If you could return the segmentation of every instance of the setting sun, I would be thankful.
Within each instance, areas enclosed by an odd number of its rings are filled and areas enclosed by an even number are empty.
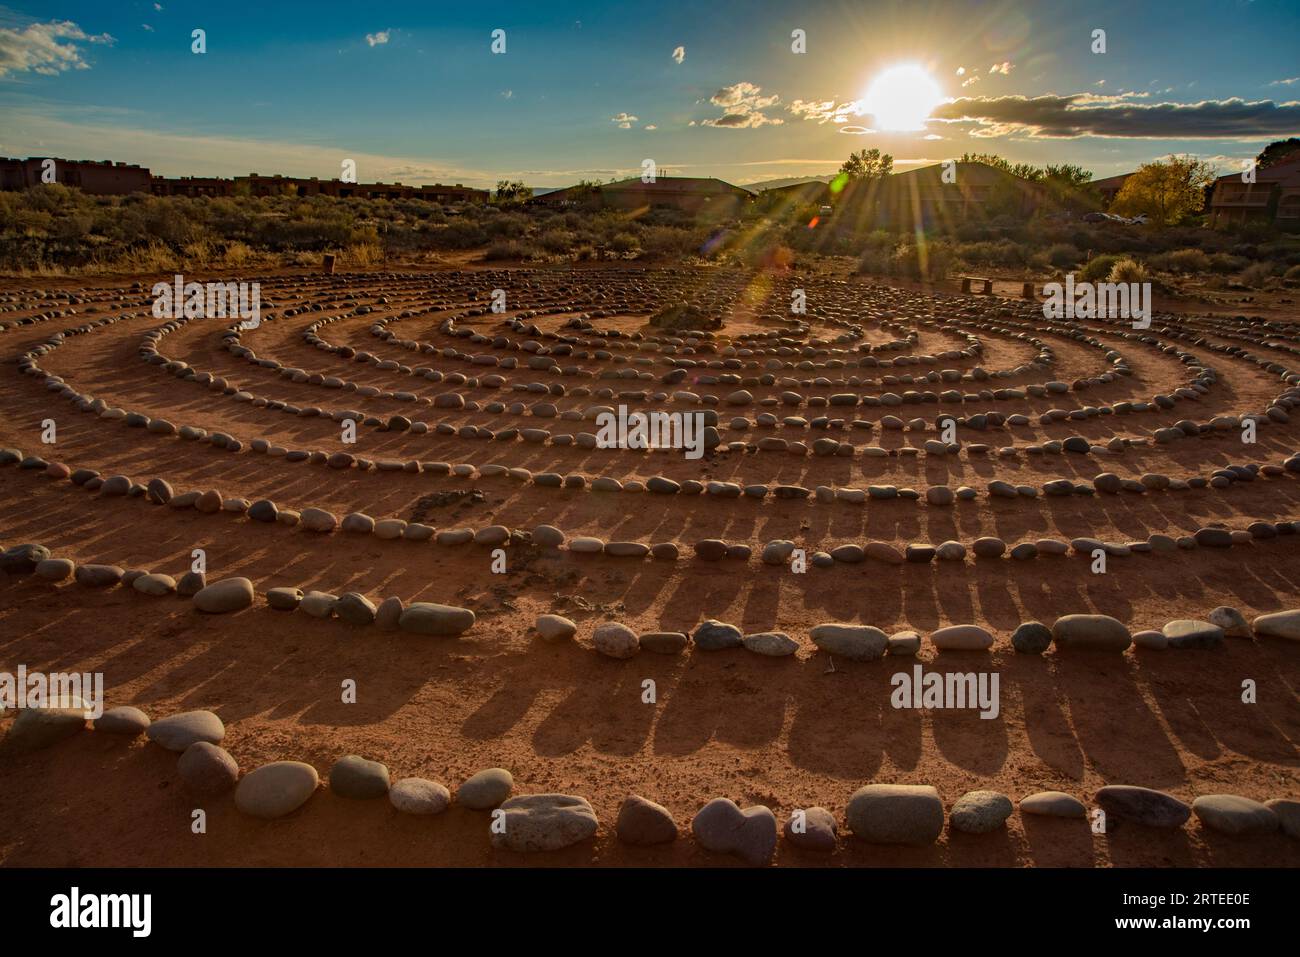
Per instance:
[[[903,64],[888,69],[875,78],[861,101],[861,112],[874,116],[874,124],[878,129],[894,131],[920,130],[933,109],[943,100],[943,94],[934,78],[921,66],[914,64]]]

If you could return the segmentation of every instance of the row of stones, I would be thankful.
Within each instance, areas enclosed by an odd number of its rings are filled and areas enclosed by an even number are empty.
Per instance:
[[[606,541],[594,536],[570,537],[556,527],[541,524],[530,532],[499,525],[445,529],[397,518],[375,519],[362,512],[350,512],[341,519],[327,510],[311,507],[302,510],[283,508],[270,499],[250,500],[224,496],[214,489],[176,493],[168,481],[157,477],[143,485],[122,474],[105,478],[93,469],[76,470],[10,449],[0,449],[0,465],[17,463],[20,469],[33,470],[111,498],[138,498],[177,509],[192,508],[204,514],[243,514],[253,521],[300,527],[309,532],[363,534],[389,541],[432,542],[440,546],[477,545],[495,548],[509,545],[564,549],[572,553],[630,559],[678,560],[684,548],[673,542]],[[1068,541],[1045,538],[1010,545],[996,536],[983,536],[969,545],[950,540],[937,545],[913,542],[901,547],[882,541],[842,544],[827,551],[817,549],[807,559],[813,567],[826,568],[872,560],[889,564],[915,564],[964,562],[969,552],[979,559],[996,559],[1005,555],[1016,561],[1071,553],[1093,559],[1099,549],[1114,558],[1138,554],[1165,554],[1198,547],[1223,548],[1294,535],[1300,530],[1300,521],[1284,520],[1273,522],[1259,520],[1240,530],[1209,524],[1191,535],[1176,537],[1154,532],[1145,541],[1111,542],[1083,537]],[[747,561],[754,555],[751,545],[704,538],[689,547],[702,561],[736,560]],[[788,565],[798,545],[789,539],[767,542],[760,551],[761,560],[768,565]],[[951,504],[951,499],[938,500],[933,494],[944,486],[930,488],[932,504]],[[1300,456],[1288,461],[1293,471],[1300,471]],[[1108,491],[1119,492],[1123,486],[1102,485]]]
[[[214,445],[233,451],[241,450],[244,443],[224,433],[213,433],[211,437],[202,429],[187,425],[180,428],[163,419],[152,419],[140,412],[128,412],[108,406],[103,399],[95,399],[78,393],[58,377],[43,372],[31,357],[22,368],[33,374],[44,374],[50,390],[58,390],[84,411],[98,412],[100,416],[110,420],[121,420],[162,436],[173,434],[192,439],[208,438]],[[472,432],[477,437],[496,438],[515,438],[516,434],[526,441],[541,442],[550,441],[554,445],[567,445],[572,442],[587,449],[598,447],[597,437],[590,433],[581,433],[576,436],[554,436],[545,429],[512,429],[498,433],[476,426],[464,426],[457,433],[450,425],[438,424],[437,431],[465,437]],[[830,438],[817,438],[810,450],[803,442],[790,443],[784,438],[766,437],[753,446],[738,442],[729,443],[728,449],[734,451],[754,449],[820,455],[853,455],[859,447]],[[1125,449],[1131,445],[1145,445],[1145,439],[1112,438],[1108,446],[1090,446],[1086,438],[1076,436],[1060,441],[1049,441],[1040,446],[1026,446],[1026,454],[1058,454],[1068,451],[1104,454]],[[268,451],[291,460],[327,460],[336,467],[351,467],[352,463],[370,467],[366,459],[358,460],[347,452],[337,452],[332,456],[326,456],[325,452],[294,451],[271,445],[266,439],[255,439],[252,444],[254,451]],[[921,450],[911,446],[887,451],[877,446],[868,446],[861,450],[866,459],[901,454],[947,455],[960,449],[956,444],[931,440]],[[1208,432],[1226,432],[1239,427],[1240,421],[1233,416],[1220,416],[1206,426],[1184,421],[1173,428],[1161,430],[1181,437]],[[369,417],[360,420],[377,428],[403,430],[424,434],[429,427],[424,423],[415,423],[401,416],[394,416],[384,421]],[[538,485],[580,487],[586,483],[552,473],[539,473],[535,480]],[[1233,481],[1229,469],[1221,469],[1208,480],[1190,479],[1185,488],[1199,488],[1207,482],[1219,488]],[[1067,479],[1044,484],[1044,493],[1051,494],[1089,493],[1086,485],[1078,485],[1066,490]],[[992,482],[988,494],[1006,497],[1029,493],[1002,482]],[[1183,480],[1170,480],[1168,485],[1161,476],[1153,475],[1151,488],[1184,489]],[[592,488],[599,490],[623,490],[624,486],[614,479],[596,479]],[[411,470],[408,463],[392,460],[378,463],[376,467],[390,471],[401,469]],[[1260,421],[1287,421],[1286,412],[1275,406]],[[705,447],[717,446],[721,439],[716,429],[706,428]],[[328,413],[333,420],[360,419],[360,412],[341,411]],[[254,404],[272,407],[279,405],[242,393],[234,393],[238,399],[241,395]],[[1300,390],[1293,390],[1280,399],[1288,404],[1300,402]],[[949,491],[942,486],[929,497],[938,506]],[[484,468],[499,473],[523,472],[527,470],[488,465]],[[880,486],[876,492],[867,492],[882,498],[893,497],[890,486]],[[989,447],[981,445],[967,446],[967,454],[983,454]],[[671,490],[676,483],[661,478],[658,482],[659,490]],[[322,410],[301,410],[281,404],[281,408],[295,413],[312,412],[322,415]],[[997,451],[999,456],[1013,456],[1018,453],[1014,446]],[[745,486],[747,495],[757,494],[767,486]],[[719,494],[729,497],[729,484],[713,484],[719,486]],[[847,489],[843,501],[854,501],[856,490]],[[776,486],[792,494],[799,486]],[[914,420],[911,429],[926,426],[923,420]],[[177,373],[189,372],[184,364],[178,364]],[[224,380],[213,380],[213,387],[224,387]],[[162,358],[149,348],[145,351],[154,358]],[[1038,491],[1030,486],[1021,486],[1036,495]],[[1129,480],[1131,489],[1137,490],[1135,480]],[[819,489],[819,498],[827,496]],[[1167,441],[1166,437],[1158,435],[1161,441]],[[629,490],[642,490],[635,485]],[[29,355],[39,354],[39,348]],[[905,425],[898,419],[897,426]]]
[[[215,713],[200,710],[175,714],[153,721],[139,708],[124,706],[107,710],[92,723],[94,733],[133,737],[143,734],[160,747],[179,755],[176,772],[188,791],[203,799],[234,791],[234,804],[241,813],[264,820],[281,819],[301,809],[320,788],[319,774],[309,762],[276,761],[242,774],[235,758],[222,745],[226,727]],[[945,827],[964,834],[990,834],[1004,829],[1016,806],[1005,793],[981,789],[963,794],[947,812],[937,789],[926,785],[867,784],[848,798],[843,823],[855,839],[873,844],[924,847],[937,841]],[[456,790],[455,804],[468,810],[491,812],[491,846],[518,852],[553,852],[595,838],[600,826],[596,814],[586,797],[554,793],[512,796],[515,778],[506,768],[488,768],[466,779]],[[1166,792],[1131,785],[1106,785],[1092,799],[1108,820],[1166,829],[1182,827],[1194,813],[1203,828],[1231,836],[1283,834],[1300,840],[1300,801],[1277,797],[1264,803],[1233,794],[1201,795],[1190,806]],[[386,798],[398,812],[425,816],[441,814],[452,805],[452,792],[440,782],[415,776],[392,781],[387,765],[356,754],[336,760],[328,775],[329,792],[345,800],[365,801]],[[704,850],[734,856],[753,866],[769,863],[778,846],[778,821],[770,808],[759,805],[744,808],[721,796],[708,802],[691,818],[690,833]],[[20,711],[5,741],[13,749],[35,751],[86,732],[86,713],[76,707]],[[634,793],[622,800],[614,832],[621,843],[641,847],[669,844],[681,837],[679,827],[669,808]],[[820,806],[793,810],[782,831],[787,844],[794,849],[827,853],[838,849],[840,823],[832,812]],[[1061,791],[1042,791],[1019,800],[1021,815],[1082,821],[1089,815],[1085,803]]]
[[[1132,632],[1110,616],[1080,614],[1061,616],[1050,628],[1039,622],[1023,622],[1009,638],[1016,652],[1042,654],[1053,644],[1058,651],[1089,650],[1123,652],[1132,645],[1151,650],[1218,647],[1225,636],[1249,638],[1255,635],[1300,640],[1300,609],[1261,615],[1249,625],[1239,611],[1222,605],[1209,613],[1207,620],[1181,619],[1169,622],[1159,631]],[[252,581],[238,576],[208,584],[203,573],[187,572],[179,581],[166,574],[105,564],[76,564],[70,559],[53,557],[48,547],[28,543],[0,551],[0,571],[14,575],[31,574],[54,583],[72,577],[85,587],[106,588],[121,584],[145,595],[188,595],[197,611],[214,614],[233,613],[252,607],[257,596]],[[424,635],[450,637],[469,631],[477,621],[473,610],[428,602],[406,602],[393,595],[377,604],[359,591],[342,595],[283,586],[268,589],[265,600],[271,608],[283,611],[300,610],[311,617]],[[793,656],[803,646],[785,632],[774,631],[746,634],[735,625],[708,618],[691,632],[649,632],[640,634],[625,624],[605,621],[594,628],[590,641],[597,653],[624,660],[644,650],[664,654],[680,654],[690,646],[705,652],[739,647],[767,657]],[[891,636],[873,626],[826,622],[811,629],[809,636],[816,649],[854,661],[873,661],[885,655],[914,655],[923,647],[920,633],[905,631]],[[928,635],[929,643],[938,651],[985,651],[995,646],[995,635],[979,625],[962,624],[943,627]],[[576,623],[559,615],[540,615],[535,626],[540,639],[551,643],[572,640],[578,631]]]
[[[59,582],[71,578],[85,587],[106,589],[121,585],[148,596],[177,595],[190,598],[195,611],[211,614],[235,613],[253,606],[257,595],[252,581],[243,577],[231,577],[208,583],[206,573],[189,571],[177,579],[165,573],[98,563],[78,564],[71,559],[55,557],[47,546],[29,543],[13,546],[0,553],[0,570],[10,575],[32,574],[46,581]],[[278,587],[268,590],[266,598],[271,608],[286,610],[300,608],[312,617],[339,619],[352,624],[376,624],[387,631],[399,629],[414,634],[453,637],[470,630],[477,620],[471,609],[429,602],[405,602],[392,596],[377,606],[361,593],[353,592],[340,596],[314,591],[305,594],[298,588]]]
[[[814,445],[814,454],[831,454],[833,445],[835,451],[841,454],[849,450],[843,448],[844,443],[837,443],[833,440],[819,440]],[[1193,423],[1179,423],[1184,429],[1178,434],[1193,434],[1201,429],[1219,428],[1224,429],[1228,428],[1233,424],[1226,422],[1216,422],[1200,428]],[[549,437],[549,433],[544,430],[525,430],[525,440],[544,441]],[[394,417],[398,428],[414,426],[415,432],[427,430],[427,425],[420,423],[412,423],[400,417]],[[946,454],[951,447],[937,442],[928,442],[927,449],[931,454]],[[1074,447],[1081,451],[1087,446],[1087,441],[1075,436],[1061,444],[1070,448],[1070,443],[1074,443]],[[773,442],[788,446],[785,440],[771,438],[762,440],[760,444],[760,448],[774,447]],[[595,447],[595,436],[584,433],[575,438],[580,442],[584,440],[592,446]],[[466,434],[467,430],[481,435],[481,431],[488,431],[489,438],[492,434],[489,430],[481,430],[477,427],[462,428],[459,434]],[[1125,447],[1125,441],[1117,438],[1111,441],[1110,448]],[[865,450],[867,454],[890,454],[884,450],[872,447]],[[131,413],[126,413],[122,415],[144,420],[144,425],[153,424],[145,417]],[[359,416],[359,413],[348,413],[336,413],[334,417],[340,419],[346,417]],[[439,431],[453,432],[452,428],[440,423]],[[981,417],[972,417],[971,424],[982,427],[984,423],[975,421]],[[886,421],[885,426],[900,426],[904,424],[900,420],[896,423]],[[171,424],[164,421],[159,423],[158,432]],[[122,410],[109,409],[105,408],[100,411],[115,414]],[[925,423],[921,420],[917,420],[910,424],[914,428]],[[1279,409],[1271,412],[1284,418],[1284,413]],[[561,445],[563,437],[556,437],[554,441]],[[237,392],[236,396],[248,399],[252,398]],[[381,423],[386,427],[393,427],[394,423],[390,421],[389,423]],[[155,362],[160,358],[156,353],[152,353],[152,357]],[[1029,451],[1034,452],[1039,451],[1038,447],[1030,447]],[[1090,447],[1089,450],[1101,451],[1101,447]],[[292,410],[300,413],[304,411],[309,412],[320,410]],[[225,382],[214,383],[219,387],[224,386]],[[192,433],[198,431],[187,427],[187,431]],[[260,399],[252,399],[255,403],[262,404]],[[190,371],[186,368],[176,370],[182,372]],[[716,441],[716,433],[709,437]],[[796,443],[797,448],[804,448],[800,443]],[[1054,443],[1048,443],[1049,452]],[[1066,414],[1063,410],[1058,410],[1062,416]],[[367,420],[380,424],[378,420]],[[1005,449],[1001,452],[1005,454],[1009,451]],[[594,414],[596,410],[589,410]],[[533,431],[539,434],[532,435]],[[139,421],[133,424],[141,424]],[[732,443],[733,447],[738,443]],[[826,448],[820,448],[824,444]],[[942,445],[943,451],[939,450]],[[511,433],[509,437],[514,437]],[[930,446],[935,446],[931,450]]]
[[[1248,623],[1237,609],[1221,605],[1210,612],[1206,620],[1179,619],[1166,623],[1162,629],[1131,632],[1127,626],[1108,615],[1076,614],[1059,617],[1050,627],[1038,621],[1023,622],[1010,636],[1009,643],[1016,653],[1041,655],[1053,646],[1057,652],[1094,651],[1122,653],[1132,647],[1150,650],[1216,648],[1226,636],[1250,639],[1257,635],[1300,641],[1300,608],[1262,615]],[[680,654],[690,647],[704,652],[741,648],[766,657],[790,657],[805,647],[786,632],[772,631],[746,634],[736,625],[708,618],[691,632],[648,632],[640,634],[621,622],[604,622],[595,626],[590,637],[591,646],[599,653],[615,659],[630,659],[643,650],[660,654]],[[903,631],[890,635],[875,626],[830,622],[813,626],[808,636],[817,650],[852,661],[874,661],[886,656],[915,656],[924,644],[919,632]],[[956,624],[937,629],[927,636],[929,645],[939,652],[984,652],[994,648],[998,639],[986,628],[971,624]],[[561,615],[539,615],[535,626],[541,640],[556,643],[574,639],[578,625]]]
[[[1298,397],[1292,389],[1262,413],[1250,413],[1244,416],[1222,415],[1202,424],[1187,419],[1155,431],[1154,441],[1166,443],[1186,437],[1238,430],[1246,418],[1258,424],[1290,422],[1286,409],[1294,405]],[[1206,394],[1215,377],[1209,373],[1204,381],[1197,379],[1171,394],[1154,396],[1151,402],[1119,402],[1111,405],[1073,409],[1051,409],[1038,415],[1039,425],[1115,414],[1124,415],[1174,407],[1175,400]],[[459,393],[446,393],[425,401],[444,407],[550,418],[558,417],[575,421],[593,419],[600,414],[614,411],[607,406],[561,411],[552,403],[539,403],[530,408],[523,403],[490,402],[485,407]],[[885,430],[938,431],[952,424],[981,431],[1001,425],[1014,426],[1030,425],[1030,417],[1022,414],[1005,415],[993,412],[963,416],[939,415],[933,423],[918,417],[907,422],[894,415],[883,416],[878,425]],[[500,432],[478,425],[455,426],[446,422],[434,425],[435,432],[467,438],[515,438],[518,433],[527,441],[565,445],[575,443],[584,448],[597,448],[596,436],[589,433],[554,436],[545,429],[508,429]],[[765,412],[752,421],[744,417],[732,418],[730,428],[742,431],[754,426],[775,427],[778,423],[790,428],[839,429],[874,428],[875,422],[818,416],[810,420],[800,416],[787,416],[780,420],[773,414]],[[1097,454],[1122,451],[1134,445],[1145,446],[1151,441],[1145,437],[1114,436],[1105,446],[1095,445],[1078,435],[1062,441],[1026,446],[1027,454],[1059,450],[1063,444],[1073,451]],[[958,392],[906,394],[921,397],[920,401],[976,401],[982,398],[1024,398],[1026,394],[1045,394],[1069,390],[1066,383],[1048,383],[1044,386],[1029,386],[1027,390],[1014,389],[963,396]],[[229,348],[268,368],[277,368],[295,380],[309,381],[317,378],[328,387],[357,388],[353,383],[319,374],[311,375],[299,369],[284,370],[276,360],[259,359],[250,351],[227,340]],[[872,446],[858,447],[832,439],[820,439],[813,443],[812,454],[869,455],[888,455],[891,451]],[[634,400],[699,402],[702,398],[693,392],[648,393],[632,391],[617,394],[619,400]],[[808,454],[807,444],[771,437],[759,440],[757,449]],[[927,454],[951,454],[960,450],[957,444],[932,440],[924,444]],[[564,394],[563,385],[515,384],[516,390]],[[379,427],[409,428],[413,423],[399,415],[386,422],[374,417],[365,420]],[[766,404],[798,404],[804,400],[798,393],[786,392],[781,397],[762,400]],[[866,397],[864,404],[901,404],[905,397],[888,394],[881,397]],[[832,405],[857,404],[856,396],[832,396],[813,400]],[[412,370],[398,366],[403,370],[441,379],[443,373],[428,369]],[[331,414],[289,406],[287,410],[297,414]],[[1001,456],[1015,456],[1018,448],[1012,445],[998,450]],[[361,413],[346,412],[333,414],[335,418],[358,418]],[[417,433],[429,431],[429,423],[414,423]],[[498,376],[484,382],[494,387],[505,381]],[[981,445],[972,447],[971,454],[981,454],[989,449]],[[720,444],[717,436],[710,431],[709,446]],[[725,448],[740,451],[741,443],[731,442]],[[394,393],[416,401],[414,393]],[[714,414],[707,423],[711,427],[719,424]],[[612,390],[600,390],[610,398],[614,397]],[[745,401],[744,390],[734,395]],[[378,364],[378,357],[362,354]],[[376,387],[362,387],[380,395]]]

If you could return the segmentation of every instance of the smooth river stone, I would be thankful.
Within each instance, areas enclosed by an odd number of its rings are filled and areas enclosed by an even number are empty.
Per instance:
[[[965,794],[954,804],[950,816],[952,828],[963,833],[976,834],[983,834],[1002,828],[1014,809],[1013,805],[1008,797],[998,792],[986,790],[977,790]]]
[[[931,845],[942,832],[945,821],[944,806],[936,788],[924,785],[872,784],[858,789],[849,800],[846,815],[848,826],[855,836],[872,843],[884,844]]]
[[[775,850],[777,839],[777,822],[771,810],[764,806],[758,805],[742,809],[729,799],[716,798],[705,805],[692,820],[692,833],[701,846],[711,851],[736,855],[749,864],[755,866],[767,863]]]
[[[1098,790],[1095,799],[1108,816],[1157,828],[1178,828],[1187,821],[1191,813],[1190,807],[1173,796],[1163,792],[1138,786],[1120,785],[1109,785]]]
[[[185,785],[195,792],[206,794],[220,793],[235,787],[239,770],[236,760],[223,748],[205,741],[198,741],[186,748],[178,762],[178,772]]]
[[[1058,650],[1089,650],[1117,652],[1124,652],[1131,643],[1131,636],[1127,627],[1112,617],[1101,615],[1073,614],[1058,618],[1052,627],[1053,639]]]
[[[200,611],[208,613],[230,613],[250,607],[253,603],[255,595],[253,584],[249,579],[241,577],[232,577],[206,586],[193,596],[194,606]]]
[[[513,787],[513,777],[508,770],[501,768],[490,768],[476,773],[461,784],[457,791],[456,798],[457,803],[471,809],[484,810],[495,808],[508,798]]]
[[[456,636],[468,630],[475,624],[476,618],[474,612],[467,609],[426,602],[412,602],[400,615],[398,623],[401,630],[425,635],[442,636]]]
[[[1256,617],[1251,624],[1256,634],[1265,636],[1282,638],[1300,642],[1300,609],[1295,609],[1267,614]]]
[[[130,706],[119,706],[107,710],[98,718],[94,720],[93,727],[95,731],[128,736],[136,736],[146,731],[151,722],[149,716],[140,709]]]
[[[811,641],[822,651],[854,661],[869,661],[881,658],[889,645],[889,637],[881,630],[872,626],[835,623],[823,623],[813,627],[810,632]]]
[[[283,817],[298,809],[312,796],[319,783],[317,772],[311,765],[295,761],[278,761],[258,768],[246,775],[239,783],[235,792],[235,804],[239,810],[252,816],[267,819]]]
[[[1043,816],[1081,819],[1086,817],[1086,806],[1072,795],[1058,791],[1045,791],[1032,794],[1020,800],[1019,806],[1022,813]]]
[[[498,818],[489,838],[493,846],[519,852],[555,851],[577,844],[594,836],[598,828],[598,820],[589,802],[580,796],[557,794],[538,794],[510,798],[499,805],[505,819]]]
[[[672,842],[678,838],[678,827],[671,813],[664,806],[634,794],[628,796],[620,807],[616,824],[616,835],[621,842],[636,846],[646,846]]]
[[[341,797],[351,799],[370,799],[384,796],[388,793],[390,781],[388,768],[380,762],[369,760],[357,755],[347,755],[337,761],[331,769],[329,776],[330,790]]]
[[[604,622],[596,628],[592,636],[592,644],[598,652],[614,659],[627,659],[636,655],[640,649],[637,633],[626,625],[616,622]]]
[[[1199,795],[1193,802],[1192,810],[1203,825],[1212,830],[1231,835],[1271,833],[1279,828],[1279,819],[1272,809],[1262,803],[1240,796],[1228,794]]]
[[[225,729],[221,719],[211,711],[197,710],[172,715],[153,721],[146,730],[148,738],[162,747],[175,752],[184,752],[190,745],[200,741],[217,744],[223,741]]]
[[[388,791],[390,802],[398,812],[419,815],[429,815],[441,813],[449,806],[451,799],[449,790],[440,783],[420,778],[405,778],[394,783]]]
[[[974,651],[986,650],[994,644],[994,637],[986,630],[974,624],[948,626],[934,631],[930,636],[931,641],[939,650]]]

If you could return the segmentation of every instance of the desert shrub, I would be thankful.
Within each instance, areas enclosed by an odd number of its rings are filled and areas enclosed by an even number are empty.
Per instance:
[[[1148,281],[1149,274],[1145,265],[1131,258],[1123,258],[1117,260],[1112,266],[1107,277],[1108,281],[1114,283],[1140,283]]]
[[[1082,257],[1080,250],[1075,246],[1067,243],[1058,243],[1051,246],[1046,253],[1046,262],[1053,266],[1064,269],[1074,267]]]
[[[932,242],[921,245],[901,242],[894,250],[890,259],[890,272],[894,275],[917,280],[938,280],[946,277],[951,267],[952,255],[950,247],[943,243]]]
[[[486,244],[488,240],[488,233],[478,224],[468,220],[454,220],[432,234],[431,238],[437,247],[449,249],[468,249],[478,247]]]
[[[1150,260],[1153,266],[1164,271],[1182,273],[1197,273],[1210,271],[1210,257],[1200,249],[1192,248],[1185,248],[1157,255]]]
[[[536,242],[545,251],[552,254],[560,254],[569,253],[576,241],[576,236],[572,231],[554,228],[548,228],[536,235]]]
[[[1272,264],[1267,262],[1257,262],[1248,266],[1239,273],[1237,278],[1239,282],[1248,287],[1257,289],[1266,286],[1272,280],[1274,273],[1274,268]]]
[[[1249,260],[1243,257],[1223,252],[1213,254],[1209,258],[1209,267],[1212,272],[1223,274],[1230,274],[1235,273],[1249,265]]]
[[[489,237],[518,239],[526,235],[530,225],[528,218],[523,214],[511,212],[502,212],[488,220],[485,228]]]
[[[622,232],[615,235],[610,242],[611,247],[615,251],[621,254],[633,252],[640,249],[640,241],[638,237],[629,232]]]
[[[1083,281],[1097,282],[1106,280],[1116,263],[1120,261],[1120,256],[1112,254],[1103,254],[1093,257],[1082,269],[1079,274],[1079,279]]]
[[[542,253],[539,248],[529,243],[516,240],[499,240],[488,246],[483,258],[490,260],[510,260],[542,258]]]
[[[383,249],[378,242],[364,242],[354,244],[348,247],[344,255],[347,262],[354,265],[363,266],[369,266],[383,262],[385,257]]]

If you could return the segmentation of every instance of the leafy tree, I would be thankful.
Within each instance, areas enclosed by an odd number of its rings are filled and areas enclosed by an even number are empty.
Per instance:
[[[1020,163],[1014,164],[997,154],[975,153],[964,153],[959,162],[966,163],[981,163],[1033,182],[1038,182],[1044,177],[1045,171],[1026,163]]]
[[[511,203],[522,202],[532,197],[532,188],[528,187],[521,181],[514,181],[500,180],[496,186],[496,202],[501,203]]]
[[[883,179],[892,174],[893,158],[891,154],[883,154],[876,148],[851,153],[838,171],[850,181]]]
[[[1206,190],[1215,179],[1215,170],[1212,165],[1190,156],[1171,156],[1167,159],[1144,164],[1127,179],[1112,204],[1112,209],[1122,215],[1145,214],[1153,224],[1161,226],[1176,224],[1188,216],[1203,210]]]
[[[1095,207],[1099,205],[1100,196],[1092,183],[1092,172],[1074,164],[1046,165],[1040,183],[1046,188],[1050,202],[1058,206],[1067,207]]]
[[[1264,168],[1288,161],[1300,158],[1300,138],[1292,137],[1284,140],[1279,140],[1269,144],[1256,156],[1256,167]]]

